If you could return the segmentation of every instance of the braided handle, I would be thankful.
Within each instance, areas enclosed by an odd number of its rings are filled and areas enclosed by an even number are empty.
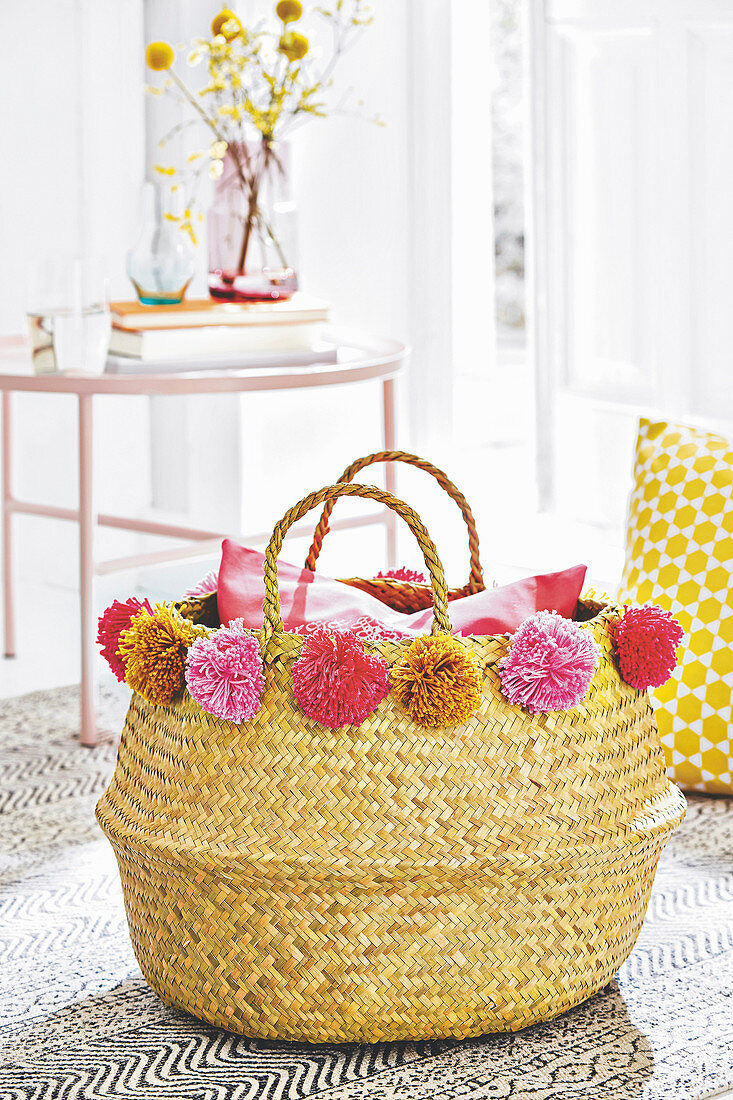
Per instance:
[[[429,473],[458,505],[468,530],[470,558],[470,575],[467,587],[469,593],[483,591],[485,587],[482,569],[479,558],[479,542],[474,516],[468,503],[462,493],[441,469],[416,455],[402,451],[382,451],[357,459],[347,468],[338,480],[343,483],[350,483],[357,474],[368,465],[379,462],[403,462]],[[329,529],[329,520],[335,504],[335,499],[330,499],[324,505],[322,513],[314,532],[313,540],[305,562],[305,568],[313,571],[322,546],[323,540]]]
[[[355,496],[379,501],[403,518],[418,541],[429,573],[433,598],[433,620],[431,632],[452,634],[452,630],[448,613],[448,596],[444,571],[435,546],[417,513],[405,503],[386,491],[374,486],[345,483],[341,482],[312,492],[291,508],[276,525],[265,553],[264,574],[265,585],[263,643],[265,649],[274,633],[284,629],[280,606],[277,573],[277,559],[282,547],[284,536],[292,525],[297,522],[313,508],[322,503],[335,500],[342,496]]]

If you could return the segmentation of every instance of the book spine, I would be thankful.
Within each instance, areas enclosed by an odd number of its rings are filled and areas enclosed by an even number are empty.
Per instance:
[[[247,327],[205,328],[174,330],[154,330],[136,333],[113,329],[109,350],[115,354],[136,356],[143,360],[190,359],[198,356],[209,357],[232,353],[241,355],[254,354],[260,351],[272,353],[309,350],[320,337],[320,323],[301,324],[282,327],[252,329]]]

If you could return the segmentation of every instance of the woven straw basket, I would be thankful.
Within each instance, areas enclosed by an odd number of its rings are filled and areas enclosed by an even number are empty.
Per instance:
[[[118,857],[133,947],[147,980],[163,1001],[229,1030],[263,1038],[339,1042],[475,1036],[486,1032],[514,1030],[557,1015],[603,987],[628,955],[640,929],[660,852],[684,812],[684,799],[667,780],[648,698],[619,679],[610,634],[619,609],[585,600],[577,615],[600,646],[601,660],[585,700],[572,711],[531,716],[501,696],[497,665],[509,645],[505,635],[464,639],[485,672],[479,710],[461,727],[427,730],[411,722],[388,695],[361,726],[332,731],[305,717],[294,701],[290,668],[303,640],[282,630],[275,563],[287,529],[313,508],[346,495],[381,500],[405,519],[422,547],[431,582],[435,632],[449,632],[448,591],[434,546],[419,518],[407,505],[376,487],[339,483],[308,495],[277,524],[265,554],[265,623],[260,636],[267,680],[261,710],[251,721],[235,726],[205,714],[188,694],[174,707],[153,706],[133,695],[112,783],[96,811]],[[393,663],[404,645],[386,642],[371,647]]]

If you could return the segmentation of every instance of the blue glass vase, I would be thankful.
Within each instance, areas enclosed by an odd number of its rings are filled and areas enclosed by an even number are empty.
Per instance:
[[[142,223],[139,237],[127,257],[127,273],[135,287],[140,303],[147,305],[163,305],[176,304],[182,301],[195,272],[195,254],[192,244],[176,223],[165,218],[165,187],[148,181],[142,187]]]

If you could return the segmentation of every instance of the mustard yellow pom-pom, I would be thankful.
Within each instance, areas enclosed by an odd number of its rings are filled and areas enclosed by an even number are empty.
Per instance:
[[[221,35],[225,38],[227,42],[231,42],[242,33],[242,26],[236,14],[229,9],[223,9],[212,21],[211,29],[214,36]]]
[[[307,54],[309,47],[308,39],[303,35],[297,32],[289,32],[281,37],[278,46],[278,50],[287,57],[288,61],[293,62],[301,60]]]
[[[284,23],[288,23],[296,21],[300,19],[303,13],[302,3],[298,0],[280,0],[276,5],[276,16]]]
[[[474,657],[458,639],[446,634],[420,637],[410,644],[403,656],[391,669],[392,690],[397,703],[414,722],[425,727],[441,727],[461,725],[478,708],[482,695],[482,675]]]
[[[165,42],[152,42],[147,46],[146,53],[146,61],[149,68],[155,71],[161,71],[169,69],[173,63],[174,59],[174,52],[171,46]]]
[[[179,700],[184,693],[186,660],[189,646],[205,632],[182,617],[166,604],[157,604],[152,614],[145,608],[131,619],[130,627],[121,633],[117,647],[125,665],[125,680],[132,690],[152,704],[167,706]]]

